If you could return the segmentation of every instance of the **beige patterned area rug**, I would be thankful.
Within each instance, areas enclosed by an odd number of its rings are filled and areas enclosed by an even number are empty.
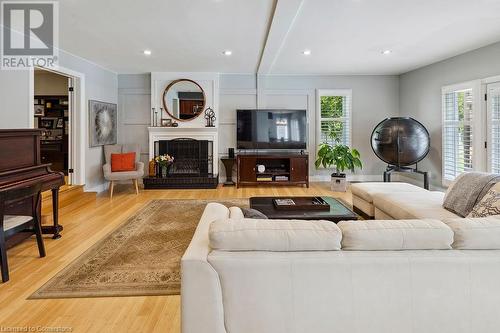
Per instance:
[[[28,298],[33,299],[121,296],[172,295],[180,294],[180,259],[189,244],[206,204],[213,201],[201,200],[153,200],[113,231],[89,249]],[[248,199],[220,200],[225,206],[248,206]]]

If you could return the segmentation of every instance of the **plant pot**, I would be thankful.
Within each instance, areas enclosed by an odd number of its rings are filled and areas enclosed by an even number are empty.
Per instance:
[[[331,176],[331,190],[335,192],[346,192],[347,190],[347,185],[346,174],[342,173],[332,173]]]

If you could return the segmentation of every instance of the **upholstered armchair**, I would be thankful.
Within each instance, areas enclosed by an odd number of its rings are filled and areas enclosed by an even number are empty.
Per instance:
[[[115,145],[108,145],[104,146],[105,159],[105,163],[103,166],[104,178],[110,182],[109,188],[110,196],[112,199],[114,186],[115,182],[120,181],[132,180],[137,194],[139,190],[138,187],[138,180],[143,178],[144,172],[144,163],[139,161],[140,159],[140,146],[135,144],[128,144],[122,145],[119,144]],[[112,172],[111,163],[111,154],[116,154],[127,153],[130,152],[135,152],[135,171],[128,171]]]

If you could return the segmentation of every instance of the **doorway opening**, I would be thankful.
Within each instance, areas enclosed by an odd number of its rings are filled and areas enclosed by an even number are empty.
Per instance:
[[[40,149],[42,163],[50,163],[53,171],[63,172],[65,176],[66,184],[69,185],[73,184],[72,174],[73,170],[71,155],[72,151],[71,142],[72,100],[73,82],[73,78],[68,76],[38,68],[34,70],[34,128],[38,128],[42,130]]]

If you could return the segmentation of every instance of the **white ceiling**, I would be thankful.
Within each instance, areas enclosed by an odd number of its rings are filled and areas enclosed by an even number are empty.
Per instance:
[[[119,73],[138,73],[156,71],[175,71],[239,73],[314,74],[398,74],[496,42],[500,40],[500,0],[225,0],[150,0],[146,1],[128,0],[60,0],[60,48],[90,60]],[[226,48],[234,52],[230,58],[221,54]],[[151,49],[153,54],[147,57],[142,54],[144,49]],[[309,57],[301,54],[304,49],[310,49],[312,53]],[[380,54],[385,49],[393,50],[389,56]]]
[[[130,73],[158,71],[227,72],[255,72],[266,38],[269,22],[274,6],[274,1],[267,0],[65,0],[60,2],[60,48],[90,60],[119,73]],[[232,50],[233,54],[230,58],[221,54],[226,49]],[[153,54],[147,58],[142,52],[149,48]]]

